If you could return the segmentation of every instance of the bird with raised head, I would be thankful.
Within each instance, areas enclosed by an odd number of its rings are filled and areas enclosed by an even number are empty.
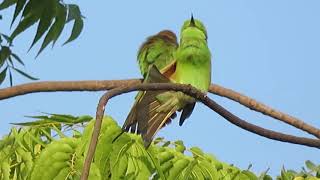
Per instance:
[[[138,60],[141,72],[144,78],[143,83],[174,83],[189,84],[206,93],[211,83],[211,54],[207,42],[207,32],[205,27],[201,21],[194,19],[192,15],[190,20],[185,21],[181,29],[179,46],[178,46],[176,35],[172,32],[168,30],[164,30],[153,36],[151,36],[143,43],[138,52]],[[191,114],[195,106],[196,100],[193,98],[180,92],[168,91],[141,91],[137,95],[133,106],[123,126],[123,130],[137,133],[142,135],[145,147],[149,146],[156,133],[173,119],[176,115],[176,111],[182,111],[179,122],[180,127]]]

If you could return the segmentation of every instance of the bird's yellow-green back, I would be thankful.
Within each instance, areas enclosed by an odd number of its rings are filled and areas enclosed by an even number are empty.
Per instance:
[[[148,72],[150,65],[154,65],[160,70],[161,70],[166,67],[174,61],[174,55],[178,46],[177,38],[176,36],[172,31],[168,30],[163,30],[158,33],[158,34],[148,37],[146,41],[143,43],[139,49],[137,58],[138,60],[141,73],[145,79]]]
[[[149,83],[153,81],[158,83],[162,78],[162,82],[169,82],[169,80],[165,78],[160,77],[160,79],[158,78],[151,79],[153,78],[146,79],[150,72],[149,70],[151,66],[153,66],[160,70],[164,69],[170,65],[174,63],[174,55],[178,46],[177,37],[172,31],[168,30],[163,30],[155,35],[148,37],[144,43],[143,43],[139,49],[137,58],[139,65],[142,76],[143,75],[145,83]],[[142,104],[146,104],[146,100],[150,97],[155,97],[158,92],[151,92],[152,96],[148,95],[151,93],[139,92],[136,97],[134,104],[122,128],[127,131],[136,132],[140,133],[144,131],[149,127],[145,126],[148,124],[143,122],[138,116],[138,112],[136,111],[144,112],[143,109],[137,110]],[[142,99],[145,100],[141,103]],[[139,118],[141,120],[138,122]]]

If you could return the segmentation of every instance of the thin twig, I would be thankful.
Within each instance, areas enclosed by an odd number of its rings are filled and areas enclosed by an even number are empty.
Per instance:
[[[50,81],[30,83],[24,84],[2,89],[0,89],[0,100],[11,98],[16,96],[39,92],[46,92],[69,91],[94,91],[109,90],[121,86],[125,86],[136,85],[141,83],[141,79],[129,79],[127,80],[109,80],[97,81],[93,80],[89,81]],[[249,97],[234,91],[215,84],[211,85],[209,91],[214,94],[230,99],[239,103],[255,111],[260,112],[268,116],[272,117],[306,132],[320,139],[320,129],[308,124],[297,118],[291,116],[287,114],[281,112],[261,103]]]
[[[101,127],[101,125],[106,105],[110,98],[126,93],[133,91],[140,90],[144,91],[148,90],[152,91],[157,90],[167,90],[180,91],[191,96],[195,98],[223,117],[231,123],[239,127],[248,131],[267,138],[279,141],[302,145],[311,147],[320,148],[320,140],[313,139],[295,136],[282,133],[266,129],[247,122],[234,115],[230,112],[221,106],[204,94],[195,88],[189,85],[176,84],[168,83],[155,83],[151,84],[140,84],[129,86],[125,86],[113,89],[106,93],[100,98],[96,114],[96,120],[92,136],[89,147],[88,153],[85,160],[84,166],[81,177],[81,180],[87,180],[91,164],[95,151]]]

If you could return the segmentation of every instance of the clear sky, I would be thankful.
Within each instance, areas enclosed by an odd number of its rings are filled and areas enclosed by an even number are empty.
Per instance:
[[[189,18],[191,13],[197,18],[203,21],[207,28],[209,47],[212,52],[212,82],[245,94],[275,108],[299,118],[320,128],[319,94],[320,40],[320,1],[316,0],[301,1],[297,0],[270,0],[266,1],[242,0],[173,1],[169,0],[157,1],[120,1],[75,1],[80,5],[83,15],[86,16],[84,29],[79,39],[73,43],[60,47],[71,31],[66,31],[53,49],[48,48],[35,60],[34,58],[39,47],[39,43],[30,53],[26,53],[35,34],[35,29],[27,31],[16,39],[14,49],[27,64],[26,70],[42,80],[97,80],[139,78],[140,76],[136,60],[137,49],[146,37],[164,29],[170,29],[178,34],[183,21]],[[201,104],[197,104],[193,114],[185,123],[183,127],[179,127],[176,120],[157,134],[169,140],[183,140],[187,146],[199,146],[205,151],[213,154],[219,159],[245,169],[252,162],[254,171],[259,173],[269,168],[272,175],[278,174],[283,165],[287,168],[299,170],[306,159],[319,163],[320,150],[316,149],[274,141],[256,135],[234,126]],[[41,112],[62,113],[78,115],[88,114],[94,116],[98,100],[102,92],[74,93],[43,93],[33,94],[0,101],[0,135],[8,132],[12,122],[29,121],[23,115],[37,115]],[[254,112],[238,104],[217,96],[209,96],[238,116],[256,124],[279,131],[301,135],[305,134],[277,121]],[[114,117],[121,126],[133,102],[134,93],[112,99],[105,112]],[[0,23],[1,32],[9,32],[8,25],[14,9],[1,12],[4,18]],[[30,82],[15,75],[15,84]]]

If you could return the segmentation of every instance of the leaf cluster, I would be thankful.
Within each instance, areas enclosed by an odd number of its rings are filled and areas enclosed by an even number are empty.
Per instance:
[[[11,50],[13,43],[17,36],[35,24],[37,24],[37,28],[36,33],[30,46],[29,51],[43,36],[44,38],[37,54],[37,57],[51,42],[53,47],[64,29],[66,24],[73,22],[71,34],[67,40],[63,44],[69,43],[77,38],[80,34],[84,26],[83,19],[84,18],[79,8],[76,4],[67,4],[60,0],[4,0],[0,5],[0,11],[8,8],[15,5],[15,7],[11,23],[11,28],[16,21],[17,24],[10,36],[4,34],[0,32],[0,70],[0,85],[8,74],[9,76],[10,83],[12,87],[12,76],[11,69],[29,79],[34,80],[38,79],[31,76],[14,66],[14,60],[24,66],[23,61]]]
[[[185,147],[182,141],[167,141],[162,138],[155,139],[152,145],[146,150],[140,136],[135,134],[125,133],[119,136],[121,129],[112,118],[107,116],[103,120],[101,132],[89,175],[89,179],[97,180],[106,179],[175,179],[197,179],[238,180],[272,180],[266,171],[259,175],[259,176],[250,171],[250,167],[246,170],[242,170],[232,165],[219,161],[213,156],[203,152],[199,147],[193,147],[189,148]],[[77,116],[54,114],[50,114],[42,116],[29,116],[37,120],[32,122],[15,123],[23,128],[12,128],[11,132],[0,141],[0,179],[79,179],[88,148],[95,120],[88,116]],[[299,172],[283,169],[276,180],[292,180],[315,179],[319,177],[320,167],[314,164],[310,161],[306,161],[307,168]]]

